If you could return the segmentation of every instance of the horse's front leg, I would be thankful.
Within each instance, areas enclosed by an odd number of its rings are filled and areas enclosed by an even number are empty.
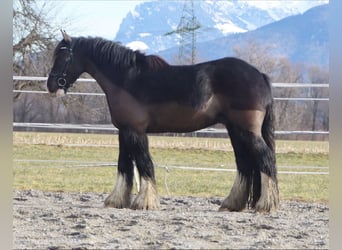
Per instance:
[[[160,205],[159,198],[157,191],[155,177],[154,172],[154,168],[149,151],[148,142],[148,137],[144,134],[137,134],[133,132],[132,135],[134,138],[131,149],[134,156],[139,173],[140,177],[140,188],[138,194],[132,203],[131,208],[134,209],[155,210],[159,209]]]
[[[129,208],[131,204],[131,195],[133,184],[133,161],[131,153],[130,155],[129,145],[127,137],[129,136],[129,132],[123,129],[124,130],[119,130],[119,155],[117,177],[117,181],[111,194],[106,198],[105,203],[105,207],[124,208]]]

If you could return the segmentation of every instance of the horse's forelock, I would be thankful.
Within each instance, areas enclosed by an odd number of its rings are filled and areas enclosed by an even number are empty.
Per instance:
[[[62,47],[67,46],[66,41],[65,43],[64,39],[60,41],[57,45],[54,51],[53,56],[53,60],[55,60],[57,55]]]

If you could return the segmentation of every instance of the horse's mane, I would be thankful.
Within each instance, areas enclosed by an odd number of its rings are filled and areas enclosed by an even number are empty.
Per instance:
[[[147,56],[146,57],[146,61],[148,65],[149,68],[155,70],[169,66],[169,65],[165,60],[160,57],[156,55],[149,55]]]
[[[88,52],[94,59],[97,63],[102,64],[112,64],[121,67],[130,67],[135,66],[155,70],[169,65],[166,61],[158,56],[154,55],[146,55],[138,51],[134,51],[122,45],[118,42],[115,42],[101,38],[88,38],[81,37],[77,38],[74,38],[73,43],[74,50],[81,48]],[[61,47],[60,43],[55,50],[57,50]]]

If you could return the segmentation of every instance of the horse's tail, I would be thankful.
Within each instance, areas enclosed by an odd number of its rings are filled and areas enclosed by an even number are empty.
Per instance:
[[[264,120],[262,126],[262,134],[263,138],[268,146],[272,151],[273,153],[275,150],[275,144],[274,139],[275,141],[274,128],[274,123],[273,104],[273,100],[266,108],[266,112]]]
[[[262,136],[264,140],[270,151],[269,154],[268,158],[270,162],[269,163],[269,167],[266,172],[269,172],[269,176],[277,183],[277,172],[276,165],[275,144],[275,125],[274,127],[275,119],[274,112],[273,107],[274,109],[274,103],[272,95],[271,86],[269,79],[264,73],[263,76],[269,87],[271,101],[269,103],[266,107],[266,110],[264,120],[262,126]]]
[[[274,120],[273,102],[273,98],[266,108],[266,111],[264,119],[262,126],[262,134],[263,138],[268,146],[272,151],[274,154],[275,150],[275,144],[274,140],[275,140],[274,130],[274,126],[275,118]],[[262,74],[264,79],[268,85],[270,91],[270,95],[272,96],[271,85],[270,81],[267,75],[266,74]]]

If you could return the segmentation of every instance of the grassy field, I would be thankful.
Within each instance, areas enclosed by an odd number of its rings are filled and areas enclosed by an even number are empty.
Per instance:
[[[37,133],[13,132],[13,163],[14,189],[33,189],[53,191],[102,192],[111,192],[116,178],[116,167],[107,165],[116,163],[118,156],[118,143],[116,135],[73,134],[50,133]],[[156,166],[156,173],[159,195],[226,196],[230,190],[235,177],[235,172],[227,172],[191,170],[172,168],[172,166],[188,166],[200,168],[235,169],[235,162],[232,148],[228,139],[170,137],[150,136],[151,153]],[[279,186],[282,199],[291,199],[311,201],[328,201],[328,193],[329,175],[296,174],[289,174],[285,172],[327,172],[329,149],[329,142],[287,141],[277,141],[277,157],[279,176]]]

